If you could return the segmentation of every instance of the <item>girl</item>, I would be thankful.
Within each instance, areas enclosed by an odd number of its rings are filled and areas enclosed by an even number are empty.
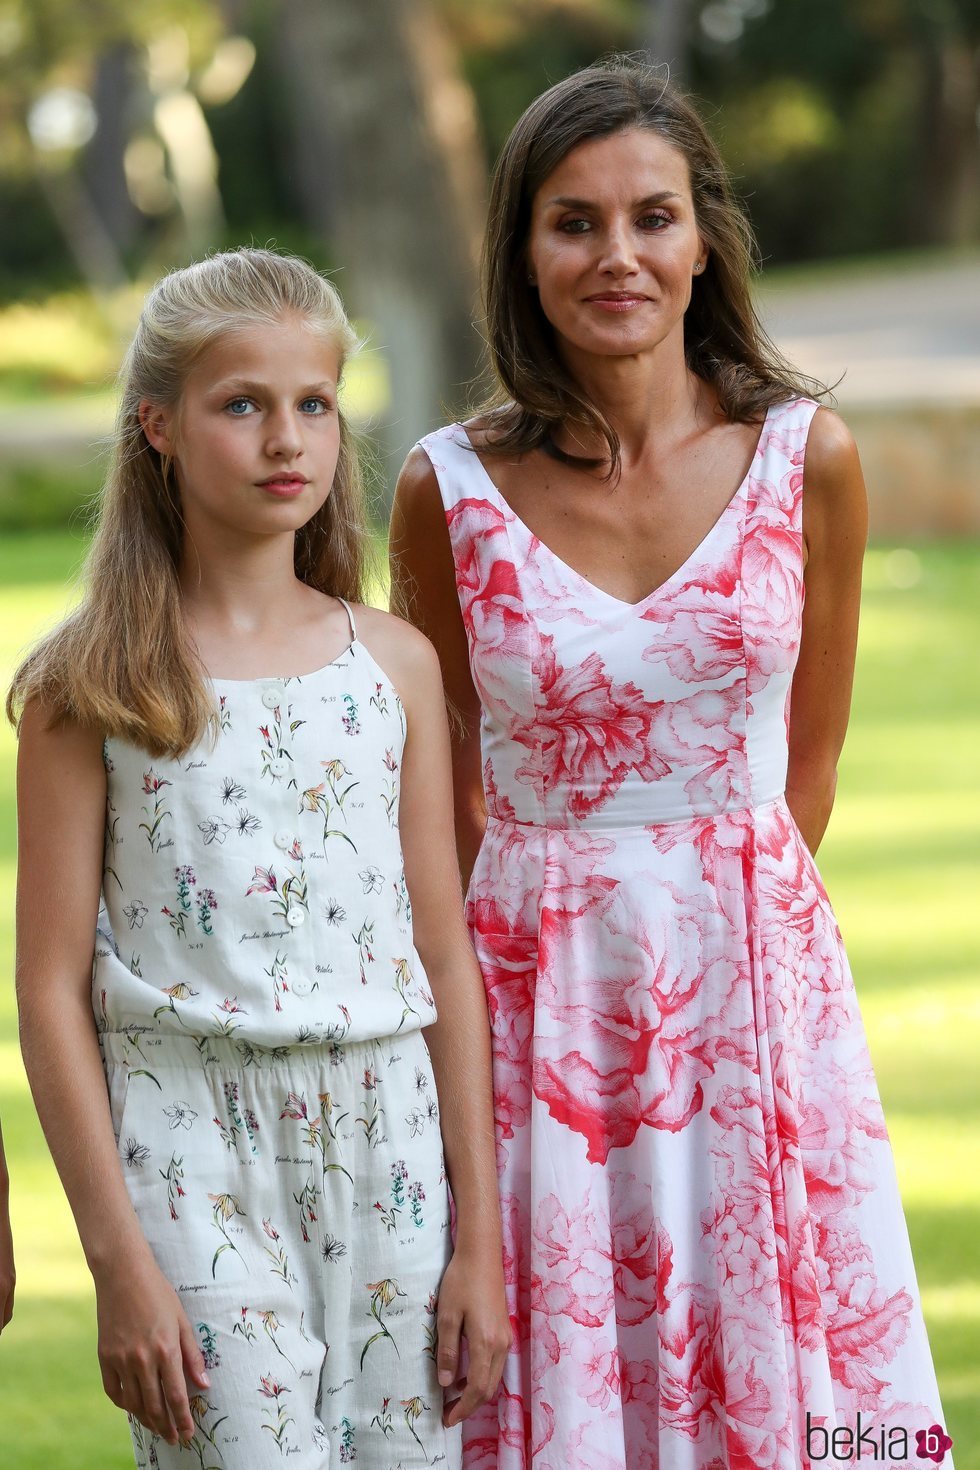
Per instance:
[[[440,651],[448,694],[462,715],[455,751],[458,844],[492,1017],[498,1146],[510,1307],[519,1329],[498,1400],[466,1425],[469,1467],[577,1466],[600,1470],[796,1470],[835,1451],[855,1455],[862,1426],[901,1463],[917,1454],[916,1432],[942,1434],[939,1404],[884,1124],[841,937],[812,858],[829,818],[850,696],[866,518],[865,491],[851,435],[772,351],[751,312],[748,230],[700,117],[658,72],[628,60],[584,70],[541,96],[517,123],[494,174],[486,252],[488,334],[501,391],[489,412],[425,438],[402,472],[393,525],[395,588]]]
[[[177,1466],[188,1443],[202,1467],[253,1470],[290,1460],[296,1467],[455,1463],[459,1422],[492,1393],[507,1339],[490,1133],[489,1049],[483,992],[456,901],[447,733],[436,656],[416,630],[356,602],[363,562],[357,457],[336,396],[353,335],[334,289],[303,262],[261,250],[238,250],[173,273],[151,292],[125,363],[117,443],[81,607],[34,651],[15,676],[10,708],[20,710],[18,982],[25,1061],[39,1112],[77,1222],[97,1290],[100,1364],[107,1395],[130,1415],[138,1465]],[[439,1125],[458,1216],[452,1253]],[[468,1340],[469,1374],[460,1374],[459,1334]],[[100,889],[106,905],[91,963]]]

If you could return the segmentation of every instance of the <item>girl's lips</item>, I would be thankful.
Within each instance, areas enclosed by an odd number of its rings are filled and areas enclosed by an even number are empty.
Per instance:
[[[279,480],[269,480],[260,482],[259,488],[268,493],[279,498],[292,498],[298,496],[304,489],[308,482],[303,479],[284,478]]]

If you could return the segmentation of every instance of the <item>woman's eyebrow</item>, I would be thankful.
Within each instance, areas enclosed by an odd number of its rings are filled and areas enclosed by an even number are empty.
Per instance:
[[[587,210],[597,208],[597,202],[565,196],[557,196],[546,201],[546,207],[556,206],[566,208]],[[681,198],[677,191],[663,190],[636,201],[632,204],[631,208],[641,208]]]

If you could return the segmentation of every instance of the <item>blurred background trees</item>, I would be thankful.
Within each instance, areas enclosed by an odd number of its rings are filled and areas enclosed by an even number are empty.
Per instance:
[[[83,277],[101,285],[164,259],[267,231],[323,255],[345,238],[348,212],[363,212],[362,196],[386,192],[377,209],[397,212],[403,195],[415,203],[415,226],[437,205],[463,240],[479,232],[480,176],[521,108],[549,82],[613,49],[649,47],[716,112],[719,140],[747,196],[767,257],[785,261],[976,239],[980,229],[977,109],[980,104],[980,6],[970,0],[655,0],[370,0],[354,6],[328,0],[159,0],[152,8],[115,0],[0,0],[0,209],[5,223],[0,251],[0,290],[7,297]]]
[[[765,261],[779,265],[980,241],[980,5],[974,0],[715,0],[303,0],[159,0],[151,7],[120,0],[0,0],[0,305],[85,289],[87,305],[74,308],[75,324],[88,313],[106,339],[125,333],[141,289],[159,271],[209,249],[249,241],[297,249],[331,270],[367,333],[387,380],[383,434],[389,464],[422,432],[462,405],[478,365],[477,259],[489,166],[519,111],[546,85],[609,51],[646,47],[700,98],[754,221]],[[45,367],[42,353],[37,373],[74,374],[65,361]],[[98,382],[98,374],[79,368],[78,381]]]

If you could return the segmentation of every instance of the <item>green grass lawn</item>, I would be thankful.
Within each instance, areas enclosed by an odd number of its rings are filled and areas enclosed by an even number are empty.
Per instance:
[[[854,718],[842,766],[837,809],[819,859],[849,947],[893,1140],[957,1470],[980,1470],[980,1293],[975,1249],[980,1227],[980,1172],[967,1161],[976,1158],[980,1005],[976,897],[980,831],[980,694],[974,672],[980,637],[980,546],[918,547],[916,556],[875,547],[869,554]],[[19,1276],[16,1317],[0,1340],[0,1462],[6,1470],[121,1470],[132,1465],[123,1418],[103,1396],[95,1354],[94,1301],[70,1217],[36,1122],[17,1050],[12,986],[0,989],[0,1104],[10,1161]],[[82,542],[66,534],[11,539],[0,553],[0,671],[8,676],[19,649],[66,606],[65,578],[81,556]],[[13,737],[0,733],[1,880],[9,898],[0,914],[4,973],[11,974],[14,874]]]

